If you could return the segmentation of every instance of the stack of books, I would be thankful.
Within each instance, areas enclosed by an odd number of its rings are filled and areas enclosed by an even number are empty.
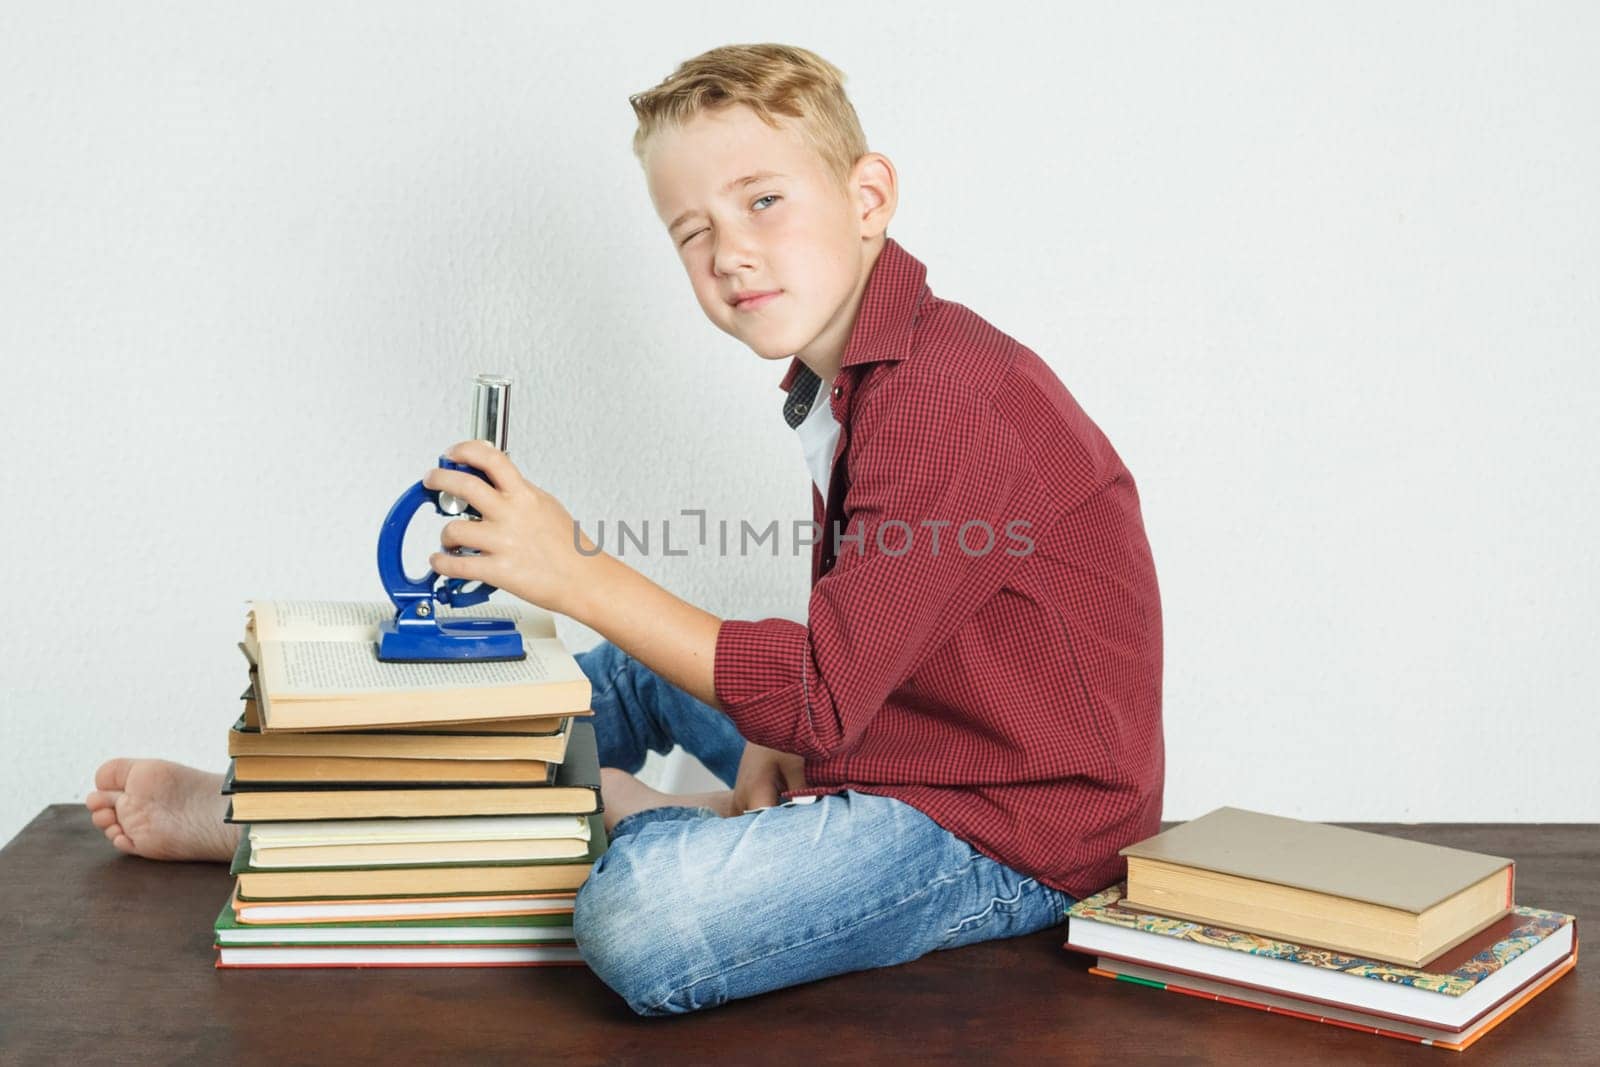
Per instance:
[[[484,604],[445,616],[513,618],[523,636],[527,659],[514,662],[388,663],[376,659],[377,627],[395,611],[388,602],[255,601],[241,646],[251,669],[242,712],[228,733],[227,820],[241,825],[241,839],[231,867],[237,883],[213,925],[219,967],[440,966],[582,963],[571,936],[574,895],[607,845],[601,814],[598,762],[586,675],[556,637],[553,616],[524,604]]]
[[[1224,807],[1122,850],[1128,861],[1128,879],[1069,907],[1066,948],[1095,957],[1094,975],[1456,1051],[1465,1049],[1576,966],[1578,929],[1573,915],[1515,905],[1513,860],[1333,826]]]

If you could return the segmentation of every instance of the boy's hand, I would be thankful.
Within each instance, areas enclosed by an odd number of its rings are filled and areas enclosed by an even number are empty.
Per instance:
[[[481,554],[461,556],[440,552],[430,554],[429,565],[440,576],[487,582],[545,610],[571,615],[574,596],[582,590],[589,569],[601,558],[594,543],[576,527],[571,515],[557,499],[525,480],[504,452],[481,440],[468,440],[452,446],[445,454],[450,460],[482,470],[493,484],[465,472],[434,467],[422,479],[426,489],[447,491],[465,500],[483,516],[482,520],[456,519],[442,527],[440,541],[445,549],[464,547],[476,549]]]
[[[783,790],[804,788],[803,757],[789,754],[747,742],[739,765],[732,797],[733,814],[737,815],[753,809],[776,806],[780,801],[779,793]]]

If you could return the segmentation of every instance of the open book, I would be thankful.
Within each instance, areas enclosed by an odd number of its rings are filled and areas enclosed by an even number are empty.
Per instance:
[[[377,659],[378,626],[395,615],[390,601],[357,602],[252,600],[244,640],[245,653],[258,668],[257,700],[261,710],[263,730],[326,730],[572,714],[588,710],[592,690],[587,677],[556,635],[553,615],[526,603],[507,599],[458,610],[440,609],[440,619],[478,617],[514,619],[527,652],[524,660],[492,662],[391,663]]]

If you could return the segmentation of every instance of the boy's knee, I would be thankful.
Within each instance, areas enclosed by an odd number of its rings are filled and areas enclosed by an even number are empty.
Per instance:
[[[686,978],[686,964],[676,947],[680,942],[682,920],[693,916],[672,917],[671,874],[650,874],[647,857],[649,850],[637,850],[627,838],[613,844],[598,862],[576,896],[573,919],[574,937],[587,965],[639,1015],[669,1015],[690,1009],[674,1006],[674,993]]]
[[[599,687],[615,673],[617,668],[625,657],[625,653],[611,641],[603,640],[589,649],[575,654],[574,658],[590,682],[592,687]]]

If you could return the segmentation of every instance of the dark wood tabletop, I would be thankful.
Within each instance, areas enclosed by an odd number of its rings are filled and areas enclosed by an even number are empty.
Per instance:
[[[497,1061],[851,1063],[866,1061],[1000,1060],[1115,1063],[1402,1062],[1448,1064],[1455,1053],[1110,981],[1088,974],[1089,959],[1062,949],[1063,929],[936,953],[898,967],[846,975],[676,1018],[640,1018],[585,968],[215,970],[210,926],[232,884],[224,865],[152,862],[115,853],[78,805],[53,805],[0,851],[0,1063],[349,1062]],[[1517,902],[1589,917],[1600,915],[1600,825],[1347,824],[1517,859]],[[1600,1062],[1600,987],[1580,966],[1460,1056],[1474,1064]]]

